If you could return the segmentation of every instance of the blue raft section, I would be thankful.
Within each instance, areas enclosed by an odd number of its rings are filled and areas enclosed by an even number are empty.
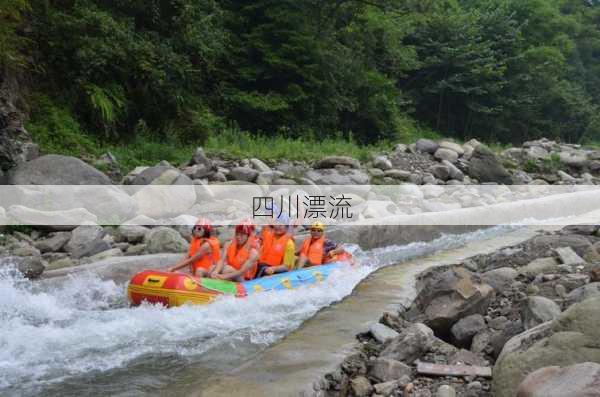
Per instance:
[[[309,285],[318,283],[327,279],[332,271],[343,267],[350,266],[347,262],[333,262],[333,263],[301,269],[259,278],[241,283],[244,288],[247,295],[272,290],[277,290],[294,289],[304,285]]]

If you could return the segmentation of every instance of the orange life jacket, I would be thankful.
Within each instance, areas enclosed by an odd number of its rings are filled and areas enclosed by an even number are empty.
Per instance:
[[[353,258],[351,254],[345,251],[341,253],[330,257],[326,257],[324,261],[324,263],[340,262],[352,262],[352,258]]]
[[[315,265],[319,265],[323,263],[324,246],[325,238],[321,236],[318,240],[313,240],[310,236],[304,240],[300,251],[300,255],[306,256],[311,264]]]
[[[234,238],[229,245],[227,250],[226,255],[227,264],[238,270],[241,269],[243,264],[247,261],[250,256],[251,250],[257,248],[256,236],[249,236],[247,242],[242,246],[238,248],[237,242]],[[243,276],[248,280],[252,279],[255,277],[257,269],[257,263],[255,262],[251,268]]]
[[[217,263],[220,259],[220,243],[216,237],[202,238],[194,238],[191,240],[188,252],[188,257],[192,257],[196,255],[205,242],[209,244],[210,252],[204,255],[190,264],[190,269],[192,274],[195,274],[196,270],[200,268],[205,270],[209,270],[211,266]]]
[[[259,259],[259,263],[266,263],[267,261],[266,256],[269,251],[273,241],[274,235],[273,228],[269,226],[263,226],[261,233],[261,247]]]
[[[272,234],[268,245],[263,245],[261,249],[261,254],[260,258],[259,263],[263,263],[272,266],[280,266],[283,262],[287,243],[293,237],[286,233],[278,237]]]

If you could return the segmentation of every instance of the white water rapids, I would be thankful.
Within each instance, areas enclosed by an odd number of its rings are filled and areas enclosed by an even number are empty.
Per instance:
[[[509,227],[495,227],[461,235],[447,235],[428,243],[419,242],[401,246],[390,246],[364,252],[355,247],[355,255],[363,265],[354,270],[347,269],[333,274],[325,284],[288,291],[258,294],[242,299],[227,297],[207,306],[187,306],[170,309],[149,305],[133,308],[128,307],[125,298],[126,284],[104,281],[90,273],[73,275],[64,283],[44,284],[26,280],[7,268],[0,269],[0,395],[93,395],[105,393],[128,395],[156,394],[180,375],[180,369],[198,368],[198,376],[209,376],[218,371],[243,362],[290,333],[318,311],[348,296],[360,281],[379,268],[438,251],[461,246],[471,241],[492,238],[513,229]]]

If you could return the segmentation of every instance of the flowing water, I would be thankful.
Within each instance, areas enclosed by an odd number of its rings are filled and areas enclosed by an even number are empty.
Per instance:
[[[469,245],[484,241],[498,241],[484,246],[489,250],[508,242],[502,236],[517,233],[514,242],[526,237],[513,227],[495,227],[459,235],[447,235],[427,243],[420,242],[365,251],[354,247],[354,253],[364,266],[335,273],[323,284],[290,291],[256,294],[244,299],[226,297],[208,306],[187,306],[169,309],[150,305],[130,309],[125,300],[126,284],[102,280],[93,274],[79,273],[60,283],[36,283],[24,279],[5,268],[0,275],[0,395],[39,395],[54,396],[107,395],[203,394],[252,394],[247,385],[266,384],[268,389],[256,388],[256,395],[279,393],[297,389],[299,382],[308,382],[308,377],[333,364],[345,350],[341,348],[367,319],[375,320],[389,304],[408,304],[414,293],[414,286],[408,278],[427,267],[467,255]],[[283,377],[306,369],[312,369],[302,377]],[[234,373],[248,382],[230,382]],[[279,364],[284,372],[278,374],[271,369]],[[438,252],[451,252],[442,258],[435,259]],[[320,347],[317,352],[309,350],[312,345]],[[450,253],[463,246],[461,253]]]

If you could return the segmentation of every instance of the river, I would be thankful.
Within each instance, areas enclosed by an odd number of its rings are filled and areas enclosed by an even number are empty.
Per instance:
[[[354,253],[363,265],[355,270],[339,271],[323,284],[290,291],[257,294],[244,299],[227,297],[207,306],[187,306],[170,309],[149,305],[133,308],[128,307],[125,297],[126,283],[102,279],[91,273],[77,273],[60,283],[42,283],[25,280],[5,268],[0,275],[0,395],[47,396],[114,395],[235,395],[296,394],[320,373],[334,365],[351,346],[354,334],[369,321],[376,320],[384,309],[407,303],[414,297],[414,276],[427,267],[453,262],[475,253],[486,252],[521,241],[532,234],[531,230],[504,226],[456,235],[445,235],[430,242],[418,242],[363,251],[354,245]]]

